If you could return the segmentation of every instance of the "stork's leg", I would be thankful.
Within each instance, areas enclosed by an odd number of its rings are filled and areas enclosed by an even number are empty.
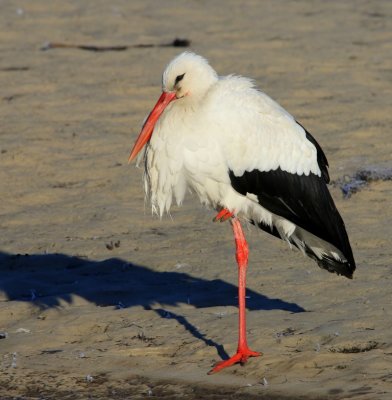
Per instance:
[[[233,213],[228,210],[224,208],[214,217],[213,222],[219,222],[217,221],[223,222],[233,217]]]
[[[235,217],[232,217],[231,222],[233,230],[236,247],[236,258],[238,266],[238,288],[239,310],[239,334],[238,345],[236,354],[227,360],[222,361],[216,364],[209,374],[215,373],[227,367],[237,363],[245,363],[249,357],[254,357],[259,356],[263,353],[256,352],[249,349],[246,337],[246,315],[245,302],[246,280],[246,273],[248,261],[248,246],[239,220]]]

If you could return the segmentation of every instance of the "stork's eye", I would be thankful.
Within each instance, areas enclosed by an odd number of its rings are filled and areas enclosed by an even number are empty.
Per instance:
[[[178,75],[175,80],[175,85],[177,85],[184,77],[185,73],[181,75]]]

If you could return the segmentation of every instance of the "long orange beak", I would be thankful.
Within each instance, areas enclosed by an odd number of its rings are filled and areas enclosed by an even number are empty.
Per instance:
[[[128,161],[129,164],[136,156],[144,146],[150,139],[152,135],[155,125],[160,116],[170,102],[176,99],[176,95],[175,92],[163,92],[160,97],[156,104],[150,113],[146,121],[143,126],[141,131],[131,151]]]

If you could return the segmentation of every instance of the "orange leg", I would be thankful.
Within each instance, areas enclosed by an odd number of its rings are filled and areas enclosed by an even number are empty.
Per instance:
[[[238,288],[239,310],[239,335],[237,351],[235,355],[228,359],[217,363],[214,367],[208,374],[212,374],[232,365],[238,363],[244,364],[250,357],[256,357],[261,355],[261,353],[250,350],[247,343],[246,334],[246,315],[245,302],[246,280],[246,273],[248,261],[248,246],[239,220],[235,217],[231,219],[231,220],[236,246],[236,258],[238,266]]]
[[[229,219],[234,216],[234,214],[228,210],[224,208],[214,217],[213,222],[219,222],[217,221],[223,222]]]

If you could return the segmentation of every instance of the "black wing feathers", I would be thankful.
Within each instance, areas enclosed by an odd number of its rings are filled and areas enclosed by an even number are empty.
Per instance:
[[[228,170],[232,186],[236,191],[243,195],[250,193],[257,195],[259,204],[274,214],[282,217],[314,235],[331,244],[341,251],[348,260],[347,272],[336,271],[350,277],[355,268],[355,263],[344,223],[333,201],[326,184],[329,180],[328,163],[324,153],[314,138],[306,131],[307,139],[314,144],[317,150],[317,159],[322,174],[321,178],[311,172],[308,176],[289,173],[280,169],[265,171],[254,170],[245,172],[242,176],[235,176],[234,171]],[[276,228],[268,230],[263,226],[260,228],[278,237]],[[322,265],[329,270],[338,269],[330,267],[327,260],[324,261],[329,265]],[[337,263],[336,260],[331,260],[330,264]]]
[[[329,164],[324,152],[321,147],[313,136],[297,121],[296,121],[298,125],[300,125],[304,130],[306,134],[306,138],[316,147],[317,153],[317,161],[323,177],[326,183],[330,183],[330,179],[328,169]]]
[[[317,182],[321,179],[312,173],[309,176],[293,174],[278,169],[273,171],[263,172],[256,170],[249,172],[246,171],[241,177],[236,177],[232,171],[229,171],[231,183],[234,189],[241,194],[252,193],[256,195],[260,204],[269,211],[286,219],[326,241],[331,243],[340,248],[340,241],[336,240],[336,221],[340,226],[339,216],[328,191],[324,183]]]
[[[316,236],[333,245],[345,255],[351,267],[355,268],[355,263],[343,221],[335,205],[324,180],[313,173],[308,176],[293,174],[278,169],[266,172],[257,170],[247,171],[238,178],[230,169],[229,174],[232,186],[235,190],[243,195],[251,192],[257,196],[259,204],[271,212],[286,219]],[[269,232],[277,236],[276,232]]]

